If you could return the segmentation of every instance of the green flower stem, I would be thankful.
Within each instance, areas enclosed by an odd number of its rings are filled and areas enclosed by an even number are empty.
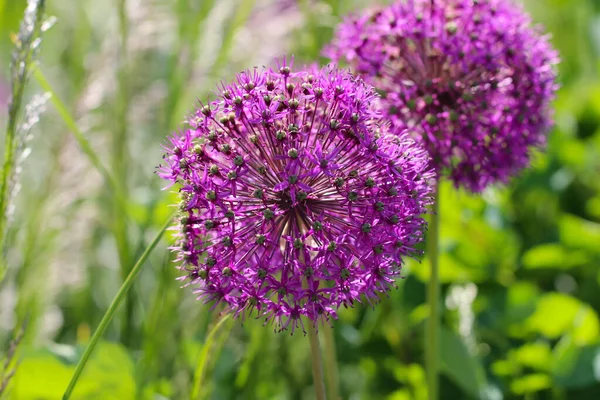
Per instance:
[[[312,366],[313,378],[313,382],[315,389],[316,400],[326,400],[325,392],[325,388],[323,376],[323,369],[319,339],[313,321],[308,320],[307,327],[310,342]]]
[[[88,346],[84,352],[68,385],[62,399],[65,400],[69,399],[85,366],[95,347],[113,318],[136,278],[149,255],[159,242],[161,238],[171,223],[172,217],[170,217],[145,250],[132,269],[120,288],[117,294],[110,305],[93,335]]]
[[[111,162],[111,170],[116,171],[129,171],[128,159],[129,155],[128,132],[128,115],[130,106],[129,101],[128,51],[129,23],[127,12],[127,0],[115,0],[118,18],[119,34],[118,55],[116,59],[116,76],[117,86],[114,104],[114,125],[112,141]],[[130,272],[132,257],[128,235],[128,219],[127,210],[121,207],[119,200],[116,196],[112,200],[113,204],[112,219],[112,229],[116,244],[120,266],[121,280],[125,280]],[[133,318],[135,301],[134,290],[130,290],[125,301],[125,310],[122,314],[121,331],[121,342],[127,346],[132,346],[135,335]],[[128,198],[128,191],[127,178],[129,174],[116,174],[115,177],[120,195],[124,198]]]
[[[214,350],[216,334],[221,331],[221,328],[225,323],[230,321],[231,314],[226,314],[219,318],[216,323],[207,336],[199,356],[194,378],[193,390],[191,400],[196,400],[201,398],[201,392],[203,385],[207,367],[210,357],[210,353]],[[223,334],[228,335],[230,331],[227,331]],[[231,330],[231,324],[228,329]]]
[[[45,10],[45,0],[38,0],[33,11],[33,15],[27,16],[29,11],[26,11],[25,19],[32,18],[33,25],[27,39],[17,36],[13,56],[13,61],[10,66],[11,82],[11,94],[8,106],[8,117],[5,138],[4,158],[0,172],[0,283],[3,279],[7,268],[4,256],[4,251],[8,222],[7,212],[9,208],[11,197],[10,188],[16,165],[16,152],[18,145],[18,124],[22,109],[25,90],[32,68],[35,68],[35,41],[41,40],[40,36],[42,31],[43,17]],[[28,25],[23,20],[19,36],[24,32],[23,27]]]
[[[339,400],[340,398],[339,394],[338,371],[335,340],[333,328],[325,323],[322,329],[324,340],[325,365],[326,363],[325,375],[327,386],[327,393],[330,400]]]
[[[55,107],[59,115],[68,128],[72,133],[80,148],[94,167],[102,176],[114,195],[120,199],[121,203],[124,201],[118,190],[116,180],[102,162],[98,154],[93,149],[83,132],[79,129],[73,117],[69,112],[66,106],[58,96],[40,69],[33,69],[33,75],[42,89],[51,94],[51,101]],[[122,203],[122,208],[126,206]]]
[[[429,396],[429,400],[436,400],[439,398],[438,375],[439,329],[440,310],[439,309],[440,284],[439,279],[439,265],[438,261],[439,251],[439,182],[436,182],[434,197],[433,214],[431,217],[427,238],[427,254],[431,267],[431,272],[428,284],[428,303],[430,313],[426,328],[425,359],[426,372]]]

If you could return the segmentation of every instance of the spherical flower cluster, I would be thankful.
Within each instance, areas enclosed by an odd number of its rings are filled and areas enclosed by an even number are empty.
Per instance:
[[[548,107],[556,89],[554,66],[558,61],[557,55],[548,42],[548,38],[538,33],[523,10],[511,0],[397,0],[393,5],[347,19],[338,29],[335,40],[325,52],[335,60],[345,60],[366,80],[382,92],[384,111],[396,127],[411,127],[428,150],[439,174],[447,175],[455,184],[477,193],[493,182],[504,182],[529,163],[531,148],[543,145],[552,120]]]
[[[391,287],[402,266],[403,257],[417,254],[415,246],[422,241],[426,225],[421,215],[432,201],[430,184],[434,180],[426,150],[416,146],[411,138],[388,134],[374,105],[376,95],[373,89],[347,72],[330,67],[294,72],[284,61],[278,70],[256,69],[238,74],[236,81],[221,88],[217,101],[200,107],[187,122],[187,128],[169,139],[159,176],[180,185],[181,200],[178,243],[175,249],[185,282],[193,286],[199,298],[215,304],[225,303],[236,316],[252,313],[274,322],[277,329],[296,328],[304,315],[314,321],[335,316],[340,305],[350,306],[356,301],[372,301]]]

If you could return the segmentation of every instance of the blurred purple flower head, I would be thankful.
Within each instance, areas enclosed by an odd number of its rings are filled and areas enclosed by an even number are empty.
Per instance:
[[[403,263],[403,257],[417,255],[416,245],[422,241],[426,225],[420,216],[431,202],[432,171],[428,167],[428,154],[405,135],[390,135],[374,107],[376,95],[373,89],[347,72],[330,67],[293,72],[285,59],[278,69],[255,69],[240,73],[232,84],[222,86],[215,102],[199,107],[188,120],[186,129],[170,138],[159,174],[164,179],[180,184],[181,214],[178,230],[179,240],[175,248],[185,283],[194,287],[199,299],[209,302],[226,304],[236,316],[254,312],[274,323],[277,329],[302,327],[302,315],[313,321],[335,317],[340,305],[351,306],[356,301],[375,301],[393,285]]]
[[[556,90],[554,65],[558,63],[557,53],[551,48],[547,38],[531,27],[530,19],[520,6],[509,0],[407,0],[348,19],[338,29],[333,44],[325,51],[333,60],[345,60],[366,80],[382,91],[384,111],[395,127],[410,127],[428,150],[438,173],[448,176],[455,184],[477,193],[493,182],[505,182],[528,164],[531,148],[542,146],[553,121],[549,106]]]

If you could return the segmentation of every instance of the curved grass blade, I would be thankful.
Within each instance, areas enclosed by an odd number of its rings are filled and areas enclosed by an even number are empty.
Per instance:
[[[236,9],[234,14],[225,29],[222,44],[211,70],[210,76],[214,76],[225,66],[233,47],[235,36],[239,29],[243,27],[250,16],[255,4],[256,0],[243,0]]]
[[[31,69],[34,68],[41,41],[42,33],[45,29],[43,19],[45,8],[45,0],[29,0],[21,24],[18,34],[13,37],[15,48],[13,52],[10,67],[10,99],[8,105],[8,117],[4,140],[4,158],[0,174],[0,253],[4,252],[6,235],[11,212],[11,208],[18,172],[18,162],[26,148],[24,143],[27,137],[27,133],[23,134],[23,129],[20,127],[25,89],[30,76]],[[0,257],[0,282],[3,278],[6,268],[4,257]]]
[[[165,232],[170,225],[173,217],[170,217],[151,242],[140,257],[123,283],[102,319],[96,330],[91,338],[88,346],[84,352],[80,360],[63,396],[63,400],[69,399],[85,366],[95,347],[113,318],[136,278],[149,255],[159,242]]]
[[[46,92],[50,93],[52,103],[65,124],[73,134],[79,146],[83,152],[88,158],[93,166],[99,171],[111,189],[116,192],[117,187],[116,182],[106,167],[102,163],[99,157],[94,151],[88,140],[83,133],[78,127],[74,119],[69,112],[65,105],[56,94],[51,85],[39,68],[34,70],[33,74],[38,83],[43,89]]]
[[[226,314],[218,321],[209,333],[203,346],[199,357],[195,373],[191,400],[196,400],[200,399],[200,396],[205,373],[207,366],[209,355],[213,349],[217,347],[215,342],[216,334],[226,322],[231,321],[230,314]],[[224,334],[228,334],[231,329],[232,325],[228,323],[227,330]]]

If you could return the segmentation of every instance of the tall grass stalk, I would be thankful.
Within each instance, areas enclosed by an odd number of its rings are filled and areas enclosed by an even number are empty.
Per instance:
[[[129,274],[123,283],[115,297],[104,315],[98,327],[92,336],[88,345],[79,362],[63,396],[63,400],[69,399],[85,366],[95,347],[107,328],[141,270],[142,267],[150,254],[159,242],[165,232],[172,222],[173,217],[171,216],[159,231],[151,242],[146,248],[136,263],[131,269]]]
[[[27,219],[19,224],[19,233],[22,238],[19,242],[20,252],[20,261],[14,277],[18,288],[18,298],[15,312],[18,323],[27,320],[27,333],[25,340],[25,347],[36,341],[40,327],[40,320],[47,308],[52,284],[48,279],[51,264],[46,261],[51,257],[52,251],[57,243],[57,234],[58,228],[49,222],[56,211],[50,202],[43,201],[56,193],[56,189],[60,183],[61,167],[59,161],[66,137],[67,132],[61,132],[56,135],[56,140],[48,150],[52,157],[47,163],[47,167],[43,174],[43,180],[34,193],[27,192],[27,200],[23,199],[19,204],[27,210]],[[51,95],[47,93],[39,99],[43,102]]]
[[[203,28],[209,15],[218,2],[214,0],[204,0],[197,10],[194,18],[190,18],[189,4],[184,0],[179,0],[178,5],[178,21],[180,25],[179,40],[169,62],[169,73],[171,77],[168,88],[169,92],[165,108],[167,129],[172,129],[177,124],[181,117],[181,101],[189,101],[186,92],[186,86],[192,77],[193,66],[198,57],[198,45],[205,34]],[[220,36],[221,40],[221,45],[209,70],[208,77],[218,79],[223,79],[223,71],[231,57],[236,35],[249,19],[255,6],[256,0],[242,0],[234,2],[234,12],[224,25]],[[182,58],[180,53],[189,54],[189,59],[185,57],[183,66],[178,60]]]
[[[119,45],[117,63],[117,90],[115,102],[115,125],[112,150],[112,161],[111,170],[120,172],[115,176],[119,193],[124,199],[128,198],[128,183],[127,178],[129,174],[125,173],[129,168],[128,120],[129,108],[129,85],[128,52],[129,22],[127,12],[127,0],[116,0],[116,6],[119,24]],[[113,197],[112,210],[112,223],[113,233],[116,242],[120,265],[121,279],[125,281],[130,271],[131,258],[128,234],[128,218],[127,211],[118,198]],[[122,322],[121,341],[129,347],[134,336],[134,319],[135,293],[132,289],[127,296]]]
[[[158,286],[156,290],[152,295],[147,314],[143,319],[142,341],[142,354],[136,373],[138,392],[142,393],[147,386],[164,374],[173,373],[178,369],[177,364],[186,364],[186,369],[193,371],[192,361],[180,355],[185,354],[184,349],[186,345],[183,341],[174,339],[184,337],[191,324],[181,324],[181,318],[186,318],[180,312],[172,312],[181,306],[183,294],[188,294],[181,290],[173,290],[173,285],[180,271],[172,266],[173,259],[170,253],[158,267],[154,276]],[[191,392],[191,388],[187,390],[182,392]]]
[[[216,4],[216,0],[206,0],[201,2],[196,9],[190,12],[190,3],[186,0],[179,0],[176,5],[176,11],[178,31],[178,37],[173,51],[170,56],[167,69],[168,79],[168,83],[167,87],[168,93],[165,108],[165,117],[166,125],[164,129],[168,130],[172,129],[178,122],[181,116],[176,112],[179,108],[179,103],[185,99],[184,92],[192,76],[194,67],[198,57],[199,49],[198,45],[204,36],[205,32],[204,27],[208,16]],[[182,54],[189,54],[189,58],[182,57]]]
[[[210,76],[213,77],[217,75],[221,69],[225,66],[230,55],[230,53],[233,47],[235,36],[239,29],[243,27],[250,16],[256,2],[256,0],[242,0],[236,10],[229,23],[225,27],[223,34],[223,39],[222,44],[211,70]]]
[[[307,320],[307,328],[310,344],[313,379],[313,383],[315,391],[315,398],[318,400],[326,400],[325,391],[323,365],[322,358],[318,335],[313,321]]]
[[[119,193],[115,179],[103,163],[98,155],[93,149],[83,132],[79,128],[73,117],[68,110],[67,106],[64,104],[40,69],[35,69],[33,73],[34,77],[38,83],[45,91],[51,95],[50,101],[54,106],[59,115],[76,140],[79,147],[95,169],[102,175],[107,185],[113,193],[122,202],[122,197]]]
[[[430,313],[427,322],[426,331],[425,354],[425,363],[429,397],[430,400],[437,400],[439,397],[438,384],[439,362],[439,330],[440,318],[439,301],[440,293],[439,270],[439,188],[439,182],[436,182],[434,195],[433,212],[430,222],[427,238],[427,255],[430,262],[431,269],[431,273],[428,285],[427,299]]]
[[[0,260],[0,282],[3,278],[7,268],[4,258],[5,239],[8,226],[12,213],[12,201],[18,187],[18,181],[19,164],[26,152],[25,142],[32,124],[27,121],[20,126],[25,89],[41,43],[41,35],[44,30],[43,16],[45,9],[45,0],[29,0],[18,34],[14,40],[15,46],[10,65],[11,93],[8,108],[8,119],[5,138],[4,160],[0,180],[0,252],[2,256]],[[37,121],[37,115],[32,120]]]
[[[203,345],[198,361],[195,372],[192,395],[190,400],[199,400],[201,397],[204,380],[210,359],[215,357],[215,348],[217,347],[216,338],[216,334],[220,333],[227,336],[231,328],[231,324],[225,325],[225,323],[230,322],[231,314],[226,314],[220,318],[209,332]],[[226,329],[225,333],[220,331]]]
[[[0,371],[0,399],[2,399],[3,395],[6,391],[10,382],[16,371],[16,367],[14,362],[17,350],[22,342],[25,334],[25,328],[27,325],[26,319],[17,332],[14,338],[10,343],[3,362],[2,368]]]
[[[325,323],[322,330],[324,341],[325,365],[326,365],[325,372],[327,391],[328,396],[330,400],[339,400],[339,385],[338,370],[335,339],[334,334],[333,327]]]
[[[118,209],[121,215],[126,215],[126,201],[121,186],[109,169],[105,166],[100,157],[93,148],[83,132],[78,126],[73,116],[69,111],[67,107],[57,94],[50,83],[38,67],[33,72],[34,77],[38,83],[46,92],[50,94],[50,100],[61,118],[75,139],[80,149],[94,168],[100,173],[110,191],[113,206]]]

